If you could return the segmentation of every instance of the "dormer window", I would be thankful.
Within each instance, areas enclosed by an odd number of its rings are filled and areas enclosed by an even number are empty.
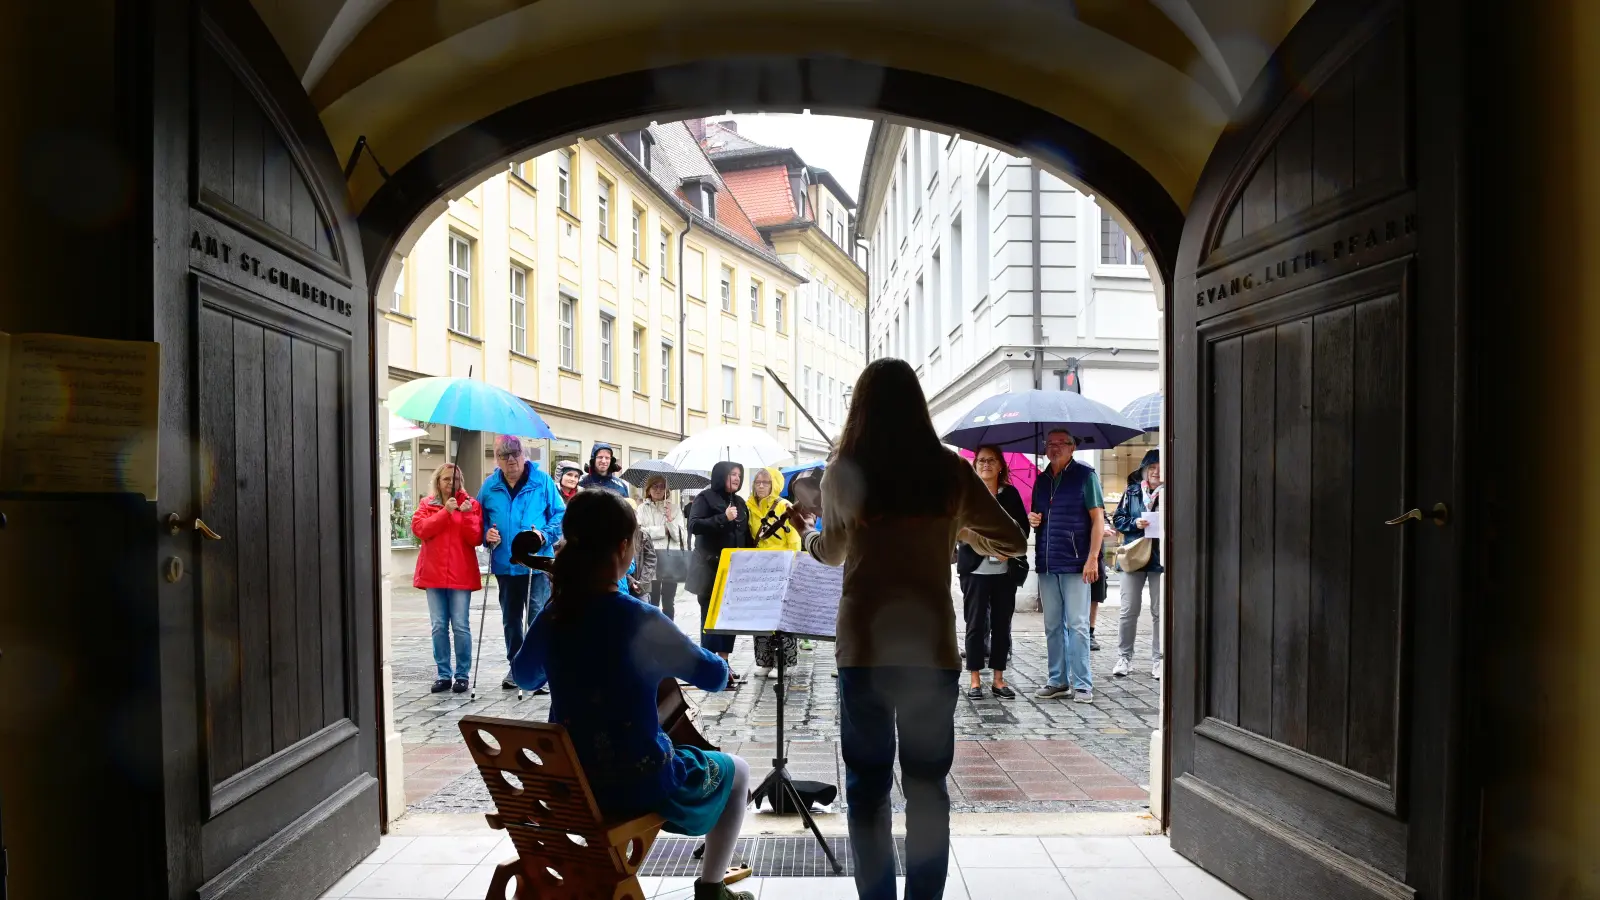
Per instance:
[[[716,187],[715,183],[704,177],[697,177],[684,180],[682,185],[686,199],[691,207],[703,216],[709,219],[715,219],[716,200],[715,202]]]
[[[622,133],[619,137],[626,150],[648,170],[652,167],[653,147],[655,140],[650,131],[646,128]]]

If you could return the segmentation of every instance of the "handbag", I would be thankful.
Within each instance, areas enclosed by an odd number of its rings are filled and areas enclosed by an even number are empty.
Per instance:
[[[1008,575],[1016,587],[1021,587],[1029,574],[1030,568],[1026,560],[1020,557],[1011,557],[1008,562]]]
[[[1151,563],[1153,543],[1150,539],[1139,538],[1118,548],[1116,558],[1118,568],[1124,572],[1133,572],[1142,570]]]
[[[688,581],[690,566],[690,552],[679,549],[657,549],[656,554],[656,580],[663,582],[682,583]]]

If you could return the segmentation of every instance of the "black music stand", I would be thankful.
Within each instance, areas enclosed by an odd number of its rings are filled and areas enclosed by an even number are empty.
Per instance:
[[[810,813],[809,802],[800,795],[787,772],[786,747],[784,737],[784,713],[786,686],[786,655],[781,646],[785,633],[775,631],[770,638],[779,645],[774,651],[777,658],[777,678],[773,686],[777,700],[777,710],[773,769],[752,794],[765,794],[771,801],[775,811],[781,812],[784,804],[791,804],[811,831],[832,867],[834,874],[841,874],[843,869]],[[705,845],[701,844],[694,855],[696,859],[703,855]]]

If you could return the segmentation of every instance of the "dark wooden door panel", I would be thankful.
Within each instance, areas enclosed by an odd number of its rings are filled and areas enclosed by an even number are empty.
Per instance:
[[[376,846],[380,826],[374,632],[371,312],[342,173],[315,111],[249,0],[189,0],[150,7],[161,12],[162,63],[172,65],[153,107],[191,126],[187,140],[162,146],[153,196],[161,239],[156,276],[157,329],[163,352],[161,516],[174,515],[183,528],[161,536],[161,556],[176,558],[187,572],[161,586],[164,861],[173,897],[268,900],[318,896]],[[193,523],[198,517],[221,539],[204,539]]]
[[[1211,717],[1394,787],[1397,774],[1402,618],[1406,589],[1401,570],[1405,531],[1383,524],[1402,501],[1408,479],[1403,404],[1407,326],[1402,289],[1407,265],[1403,261],[1281,297],[1242,313],[1208,322],[1213,424],[1207,457],[1213,478],[1203,498],[1213,525],[1209,584],[1204,597],[1210,631],[1206,676]]]
[[[1436,806],[1417,816],[1415,758],[1436,756],[1449,735],[1401,726],[1431,689],[1430,673],[1413,671],[1414,660],[1448,655],[1447,635],[1407,631],[1420,602],[1449,603],[1443,591],[1419,592],[1415,545],[1436,526],[1385,524],[1414,505],[1418,468],[1453,462],[1415,458],[1422,409],[1451,408],[1456,402],[1448,379],[1418,380],[1417,371],[1454,372],[1456,348],[1447,341],[1418,342],[1417,333],[1460,333],[1450,321],[1426,321],[1418,293],[1418,214],[1411,123],[1412,34],[1405,1],[1320,0],[1302,20],[1244,106],[1252,113],[1219,142],[1191,209],[1175,273],[1172,556],[1175,664],[1196,676],[1192,691],[1173,679],[1172,845],[1252,898],[1405,898],[1438,881],[1418,868],[1444,839]],[[1192,425],[1195,450],[1188,458],[1180,451]]]
[[[297,746],[350,714],[345,688],[352,663],[346,640],[349,577],[345,563],[347,523],[339,503],[349,448],[342,423],[350,413],[344,398],[345,338],[330,331],[320,336],[338,347],[250,318],[272,308],[232,289],[204,281],[200,284],[201,368],[211,376],[199,380],[201,516],[224,539],[205,542],[202,560],[208,738],[213,786],[221,785],[247,768]],[[269,415],[268,392],[282,399]]]

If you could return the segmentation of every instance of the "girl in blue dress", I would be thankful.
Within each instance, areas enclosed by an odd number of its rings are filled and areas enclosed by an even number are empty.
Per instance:
[[[633,560],[636,523],[633,508],[618,495],[598,488],[580,491],[567,505],[564,521],[565,544],[552,563],[552,597],[535,621],[511,668],[512,679],[530,691],[549,684],[552,700],[549,721],[567,728],[599,806],[608,819],[626,819],[649,813],[661,814],[670,833],[706,836],[702,875],[695,885],[695,900],[754,900],[754,894],[729,891],[724,882],[747,805],[749,769],[742,757],[672,744],[659,725],[656,701],[658,684],[665,678],[679,678],[707,691],[724,690],[729,666],[718,656],[697,646],[657,609],[616,589]]]

